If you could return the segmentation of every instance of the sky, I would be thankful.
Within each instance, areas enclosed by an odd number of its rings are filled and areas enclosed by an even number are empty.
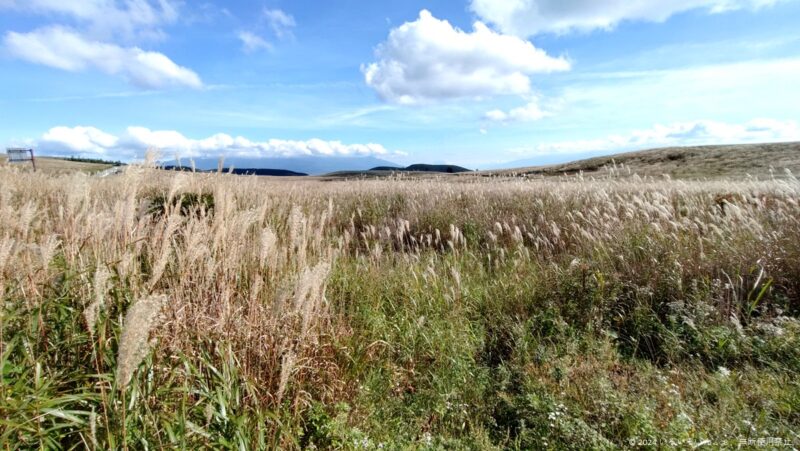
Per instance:
[[[374,156],[398,163],[453,163],[476,168],[497,167],[512,162],[547,163],[630,150],[677,145],[800,141],[800,0],[442,0],[387,2],[368,0],[285,0],[241,1],[151,0],[0,0],[0,145],[35,147],[40,154],[71,155],[129,161],[141,157],[149,147],[179,157]]]

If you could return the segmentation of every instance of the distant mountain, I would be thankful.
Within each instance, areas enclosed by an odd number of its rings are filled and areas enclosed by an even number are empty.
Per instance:
[[[280,169],[254,168],[223,168],[222,173],[231,173],[237,175],[277,176],[306,176],[309,174]],[[187,171],[192,171],[192,167],[167,165],[162,167],[164,170]],[[201,172],[216,172],[218,169],[208,170],[202,170],[195,168],[194,170]]]
[[[471,170],[460,166],[454,165],[440,165],[418,164],[414,164],[407,167],[406,168],[407,171],[418,172],[435,172],[452,173],[471,172]]]
[[[393,162],[374,157],[336,157],[303,156],[299,157],[240,158],[234,157],[224,159],[223,167],[243,168],[247,170],[262,169],[284,170],[304,174],[317,175],[341,171],[356,171],[367,170],[376,166],[398,166]],[[217,158],[194,159],[194,167],[199,170],[217,170],[219,162]],[[192,167],[190,159],[181,159],[181,165],[185,167]],[[178,166],[177,161],[167,161],[164,165]]]
[[[391,171],[414,172],[428,172],[451,173],[471,172],[472,171],[461,166],[451,165],[440,165],[418,164],[414,164],[407,167],[381,166],[371,168],[370,171]]]

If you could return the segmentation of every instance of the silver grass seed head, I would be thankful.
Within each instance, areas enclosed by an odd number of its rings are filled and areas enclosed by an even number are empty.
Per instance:
[[[136,369],[150,351],[150,345],[149,338],[151,330],[155,329],[161,321],[161,312],[167,301],[167,295],[151,295],[135,302],[129,309],[126,315],[118,351],[116,378],[119,388],[124,389],[129,383]]]

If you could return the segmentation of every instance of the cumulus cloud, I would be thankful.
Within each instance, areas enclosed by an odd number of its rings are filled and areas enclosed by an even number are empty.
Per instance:
[[[97,38],[121,37],[125,39],[152,38],[163,37],[163,32],[158,28],[164,25],[174,23],[180,17],[178,0],[84,0],[76,1],[54,0],[1,0],[0,8],[8,8],[31,13],[44,14],[74,21],[87,29],[87,33]]]
[[[237,36],[242,43],[243,49],[246,53],[251,53],[256,52],[260,50],[272,50],[272,45],[264,39],[256,34],[251,32],[245,31],[240,31]]]
[[[466,32],[452,26],[449,22],[435,18],[428,10],[422,10],[417,21],[406,23],[391,31],[386,42],[380,44],[376,50],[377,61],[361,67],[366,83],[375,90],[383,100],[403,104],[417,104],[435,100],[510,94],[524,95],[531,91],[531,74],[570,70],[570,64],[566,59],[552,57],[526,40],[494,32],[481,22],[475,22],[472,32]]]
[[[41,142],[46,147],[52,144],[63,144],[67,146],[69,150],[73,152],[90,154],[105,155],[107,151],[116,147],[118,143],[118,138],[102,131],[94,127],[67,127],[59,126],[51,129],[42,136]]]
[[[485,119],[493,122],[534,122],[551,115],[549,112],[542,110],[538,100],[534,99],[522,107],[514,108],[507,112],[497,109],[487,112],[484,116]]]
[[[146,149],[156,148],[166,153],[176,153],[185,158],[247,157],[252,158],[315,156],[335,157],[340,156],[378,156],[401,155],[397,152],[390,152],[382,145],[373,143],[363,144],[345,144],[339,141],[327,141],[319,139],[312,139],[305,141],[272,139],[265,141],[253,141],[240,136],[235,137],[220,133],[204,139],[192,139],[176,131],[163,130],[159,131],[141,127],[128,127],[125,133],[118,137],[104,132],[94,127],[62,127],[52,128],[42,136],[38,143],[40,149],[46,153],[55,154],[64,153],[88,155],[99,155],[125,159],[135,158],[142,155]]]
[[[5,47],[16,57],[34,63],[69,71],[82,71],[88,69],[96,69],[108,74],[120,75],[133,84],[145,88],[161,88],[169,86],[184,86],[194,88],[202,87],[201,79],[196,73],[189,69],[178,65],[166,56],[157,52],[145,51],[137,47],[123,47],[112,44],[89,40],[72,30],[62,27],[54,26],[40,29],[27,33],[8,32],[4,39]]]
[[[520,36],[530,36],[542,33],[565,33],[575,31],[587,31],[597,29],[610,29],[624,21],[639,21],[662,22],[675,14],[691,10],[700,9],[713,13],[719,13],[746,8],[755,9],[773,5],[783,0],[579,0],[471,0],[471,8],[479,17],[495,26],[503,32]]]
[[[521,149],[518,153],[533,154],[580,153],[596,151],[619,151],[663,146],[729,144],[800,141],[800,125],[795,121],[783,121],[771,119],[755,119],[746,123],[736,124],[705,120],[675,123],[667,125],[656,125],[649,129],[637,130],[625,135],[611,135],[600,139],[568,141],[541,144],[533,148]]]

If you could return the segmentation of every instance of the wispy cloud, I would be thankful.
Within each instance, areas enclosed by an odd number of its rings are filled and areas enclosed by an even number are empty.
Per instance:
[[[134,85],[148,89],[159,89],[171,86],[202,87],[201,79],[194,71],[179,65],[161,52],[147,51],[131,43],[163,39],[166,35],[161,27],[177,22],[181,3],[176,0],[141,0],[120,2],[104,0],[63,1],[53,0],[5,0],[0,5],[0,9],[12,9],[40,15],[58,22],[28,32],[7,31],[3,40],[4,46],[11,55],[29,62],[72,72],[94,69],[110,75],[120,76]]]
[[[293,38],[292,28],[296,27],[296,22],[293,16],[280,9],[269,9],[265,8],[263,11],[263,16],[269,27],[277,38],[280,39]]]
[[[261,13],[258,23],[252,30],[242,30],[237,33],[238,38],[242,43],[242,47],[245,53],[253,53],[262,50],[274,50],[274,45],[263,36],[265,26],[276,40],[294,39],[294,35],[292,31],[296,24],[294,17],[280,9],[274,9],[264,8]]]
[[[138,91],[129,91],[111,92],[88,95],[61,96],[51,97],[38,97],[23,99],[23,101],[39,103],[52,103],[101,99],[123,98],[149,96],[159,94],[159,91],[151,90],[140,90]]]
[[[704,10],[712,14],[744,9],[757,9],[774,5],[786,0],[676,0],[668,1],[594,0],[590,1],[580,0],[472,0],[470,4],[473,11],[482,18],[504,32],[521,36],[530,36],[545,32],[562,33],[600,29],[609,30],[624,21],[638,21],[663,22],[675,14],[691,10]]]
[[[276,123],[280,120],[285,118],[277,114],[271,114],[255,113],[239,111],[228,111],[216,109],[205,109],[198,111],[198,113],[212,117],[225,118],[242,119],[247,121],[250,123],[259,123],[263,124],[272,123]]]
[[[56,26],[45,28],[41,28],[28,33],[8,32],[4,39],[5,47],[16,57],[34,63],[73,72],[81,71],[92,68],[108,74],[121,76],[134,85],[151,89],[157,89],[169,86],[184,86],[194,88],[202,88],[202,82],[197,74],[189,69],[178,65],[162,53],[145,51],[137,47],[123,47],[112,44],[89,40],[76,32],[67,28]]]
[[[512,153],[518,156],[530,156],[552,154],[571,154],[606,151],[621,151],[666,146],[755,143],[800,141],[800,126],[795,120],[783,121],[771,119],[755,119],[744,123],[738,124],[707,120],[673,123],[665,125],[658,124],[649,129],[635,130],[627,134],[616,134],[594,139],[563,141],[544,143],[535,146],[515,149]]]
[[[174,23],[179,19],[181,2],[177,0],[146,0],[124,1],[94,0],[65,1],[60,0],[5,0],[0,3],[0,9],[13,9],[48,16],[62,22],[68,20],[81,28],[94,39],[134,41],[144,39],[162,38],[164,34],[160,27]]]
[[[377,105],[375,106],[369,106],[326,116],[320,118],[320,122],[327,124],[357,124],[359,119],[379,113],[383,112],[396,110],[397,107],[390,105]]]
[[[242,43],[243,49],[246,53],[252,53],[261,50],[272,50],[273,46],[263,38],[251,32],[245,31],[241,31],[236,35]]]

